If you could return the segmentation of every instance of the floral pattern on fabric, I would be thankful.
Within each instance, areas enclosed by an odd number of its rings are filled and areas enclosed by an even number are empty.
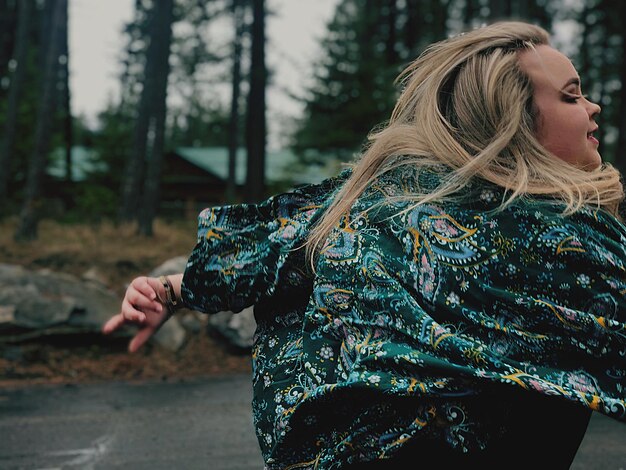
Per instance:
[[[209,312],[240,309],[253,304],[258,325],[253,355],[254,421],[267,469],[340,468],[346,464],[390,457],[413,438],[438,439],[463,452],[483,449],[505,424],[508,392],[517,391],[555,396],[626,422],[626,228],[604,211],[584,209],[569,217],[562,216],[558,204],[536,199],[520,200],[503,211],[493,211],[502,195],[498,188],[478,181],[470,188],[465,202],[413,206],[399,197],[425,177],[406,167],[379,178],[360,198],[329,237],[318,258],[314,277],[306,268],[302,250],[297,250],[345,176],[278,196],[258,206],[237,206],[206,210],[200,215],[199,241],[190,258],[183,282],[183,297],[188,307]]]

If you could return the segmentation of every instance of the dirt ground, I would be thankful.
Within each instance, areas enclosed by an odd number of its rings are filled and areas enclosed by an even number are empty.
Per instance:
[[[176,353],[151,345],[133,354],[126,352],[126,340],[103,338],[94,336],[85,337],[80,340],[64,338],[63,342],[57,339],[0,347],[0,387],[15,387],[34,384],[72,384],[122,380],[127,381],[156,380],[170,381],[188,378],[208,377],[216,375],[222,376],[231,373],[250,372],[250,356],[242,352],[232,352],[219,341],[205,333],[197,333],[190,337],[186,344]]]
[[[6,343],[0,338],[0,387],[17,387],[30,384],[79,383],[118,380],[171,380],[246,372],[251,371],[250,352],[230,349],[216,337],[203,329],[198,332],[189,334],[188,339],[179,351],[174,352],[149,344],[133,355],[127,352],[128,337],[123,335],[108,337],[100,334],[53,336],[15,344]],[[195,244],[195,222],[156,222],[154,238],[136,236],[133,227],[116,227],[108,222],[95,225],[72,224],[68,225],[46,220],[40,225],[39,240],[17,243],[11,240],[16,221],[10,220],[0,223],[0,263],[18,264],[30,269],[44,268],[72,274],[79,277],[90,271],[122,298],[126,284],[136,276],[145,274],[168,259],[189,253]]]

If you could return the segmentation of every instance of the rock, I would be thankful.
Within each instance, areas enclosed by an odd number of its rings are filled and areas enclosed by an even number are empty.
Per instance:
[[[207,315],[195,311],[185,310],[178,314],[177,315],[177,319],[181,325],[187,331],[194,333],[199,333],[205,329],[207,325]]]
[[[176,351],[184,344],[186,337],[186,332],[175,317],[174,317],[162,325],[158,332],[150,340],[169,350]]]
[[[45,329],[60,325],[82,331],[100,331],[101,326],[111,316],[119,311],[120,300],[117,295],[103,287],[92,283],[86,283],[75,277],[68,274],[54,272],[49,270],[29,271],[19,266],[0,264],[0,309],[5,312],[2,316],[7,322],[0,322],[2,328],[13,327],[32,329]]]
[[[34,271],[27,270],[20,266],[0,264],[0,342],[14,342],[52,334],[100,333],[103,323],[120,310],[121,298],[104,286],[97,270],[89,269],[81,279],[74,276],[45,269]],[[175,351],[184,344],[187,332],[199,332],[207,325],[234,347],[250,350],[256,327],[252,306],[239,313],[223,312],[208,316],[202,313],[186,310],[179,313],[162,327],[152,340],[163,347]],[[187,259],[184,255],[170,259],[154,269],[149,275],[156,276],[179,273],[184,271]],[[131,336],[137,331],[133,328],[123,328],[119,334]]]
[[[93,266],[82,274],[81,278],[85,280],[97,283],[103,286],[107,285],[106,279],[98,269],[97,267]]]
[[[14,322],[15,320],[15,310],[16,310],[14,306],[0,306],[0,325],[5,324],[10,324]]]
[[[187,261],[187,256],[177,256],[179,257],[172,258],[166,261],[150,272],[149,276],[153,277],[157,277],[163,275],[168,275],[180,273],[183,273],[185,269]]]
[[[236,314],[232,312],[220,312],[209,316],[209,326],[216,331],[233,346],[244,349],[250,349],[253,345],[253,339],[256,328],[256,324],[253,311],[253,307],[249,307]]]

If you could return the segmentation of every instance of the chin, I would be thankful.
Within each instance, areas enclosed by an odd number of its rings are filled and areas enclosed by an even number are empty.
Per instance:
[[[602,158],[598,152],[595,152],[592,154],[576,160],[572,163],[577,167],[582,170],[587,171],[593,171],[599,169],[602,165]]]
[[[603,162],[601,156],[597,151],[593,154],[582,156],[578,158],[565,157],[560,153],[553,152],[553,155],[557,158],[572,166],[584,171],[593,171],[601,167]]]
[[[601,157],[598,153],[594,159],[588,160],[586,164],[583,168],[587,171],[591,171],[599,169],[602,165],[602,159]]]

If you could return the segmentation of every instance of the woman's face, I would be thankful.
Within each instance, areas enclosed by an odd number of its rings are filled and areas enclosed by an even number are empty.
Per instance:
[[[598,127],[594,119],[601,109],[598,105],[587,100],[582,94],[580,79],[570,60],[561,53],[547,45],[540,45],[534,50],[526,50],[520,53],[519,59],[522,70],[528,74],[534,87],[534,103],[539,112],[539,121],[537,125],[537,138],[546,149],[557,157],[582,169],[589,170],[596,168],[601,164],[601,157],[598,151],[599,142],[592,134]]]

